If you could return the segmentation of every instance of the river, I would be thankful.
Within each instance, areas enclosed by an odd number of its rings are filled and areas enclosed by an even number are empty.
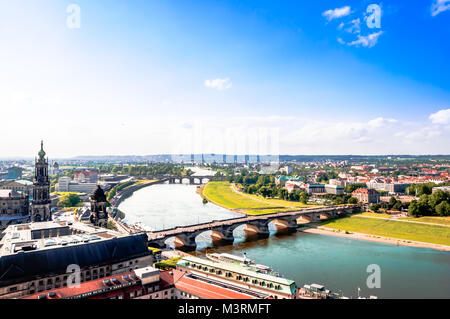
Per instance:
[[[324,285],[333,291],[340,292],[349,297],[356,297],[360,286],[362,296],[376,295],[380,298],[450,298],[450,253],[425,248],[407,247],[352,239],[299,232],[291,235],[279,236],[274,235],[276,229],[269,224],[269,229],[272,234],[269,238],[256,241],[246,242],[242,225],[234,231],[235,240],[234,245],[214,247],[207,231],[197,237],[197,254],[201,255],[212,250],[240,255],[246,252],[248,257],[273,268],[288,278],[295,280],[298,285],[316,283]],[[236,217],[240,215],[209,203],[203,204],[200,196],[195,193],[196,185],[180,185],[158,184],[139,190],[118,206],[126,215],[126,223],[140,222],[155,230]],[[366,281],[368,277],[367,266],[373,264],[380,265],[381,274],[381,287],[372,289],[367,288]],[[166,242],[172,246],[174,241]]]

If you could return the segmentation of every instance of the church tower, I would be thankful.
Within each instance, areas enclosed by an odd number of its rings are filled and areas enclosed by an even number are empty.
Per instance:
[[[35,159],[35,176],[33,182],[33,199],[31,205],[31,211],[30,213],[32,222],[48,221],[51,220],[50,203],[50,184],[48,176],[48,159],[45,159],[46,152],[43,149],[43,141],[41,141],[41,148],[38,154],[38,158]]]
[[[95,226],[107,228],[108,215],[106,209],[107,200],[103,190],[99,184],[94,192],[90,197],[91,209],[90,222]]]

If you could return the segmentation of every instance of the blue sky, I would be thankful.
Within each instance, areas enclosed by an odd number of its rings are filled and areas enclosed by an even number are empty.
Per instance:
[[[5,140],[0,156],[30,156],[42,137],[54,157],[96,154],[142,154],[193,152],[277,152],[285,154],[444,154],[450,149],[450,0],[396,1],[154,1],[24,1],[14,2],[0,0],[0,34],[3,49],[0,53],[0,103],[7,119],[0,131]],[[367,7],[375,3],[381,10],[380,27],[370,28],[365,20]],[[74,2],[80,9],[80,28],[69,28],[66,20],[73,15],[65,10]],[[274,142],[262,142],[267,132],[271,132]],[[12,138],[5,138],[12,131],[20,131]]]

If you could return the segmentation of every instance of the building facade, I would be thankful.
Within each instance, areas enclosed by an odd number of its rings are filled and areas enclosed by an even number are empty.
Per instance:
[[[30,213],[31,217],[31,221],[36,222],[47,221],[51,220],[50,202],[50,183],[48,175],[48,159],[45,158],[46,153],[43,149],[43,141],[41,141],[41,148],[35,161],[35,176],[33,180],[33,197],[31,205]]]
[[[14,190],[0,189],[0,238],[4,237],[1,233],[5,229],[10,225],[14,224],[27,223],[29,220],[29,200],[27,196],[18,192]]]
[[[83,223],[62,221],[58,222],[50,221],[9,226],[5,231],[5,235],[0,242],[0,299],[18,298],[38,293],[41,295],[54,289],[63,288],[68,286],[70,276],[76,271],[81,284],[110,276],[127,273],[139,268],[150,266],[153,262],[153,257],[147,246],[148,239],[146,233],[126,235],[107,229],[100,229]],[[77,268],[73,268],[76,264]]]
[[[8,180],[13,180],[20,179],[22,178],[22,174],[23,170],[21,167],[17,166],[13,166],[8,168]]]
[[[103,190],[99,184],[97,188],[90,198],[91,209],[90,222],[94,225],[100,227],[107,227],[108,215],[106,209],[107,200]]]
[[[352,196],[358,199],[359,202],[364,203],[372,204],[373,203],[379,203],[380,201],[380,195],[376,190],[372,189],[363,188],[359,188],[352,192]]]

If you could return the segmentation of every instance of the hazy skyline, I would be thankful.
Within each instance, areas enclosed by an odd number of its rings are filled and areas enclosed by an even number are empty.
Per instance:
[[[3,146],[0,157],[34,157],[43,138],[47,154],[52,158],[92,155],[139,155],[181,153],[253,153],[259,149],[263,155],[271,149],[281,154],[449,154],[450,145],[450,0],[425,0],[418,3],[399,1],[321,1],[317,3],[293,1],[259,1],[255,3],[248,1],[140,1],[112,3],[108,1],[29,1],[12,2],[0,0],[0,36],[2,43],[0,54],[0,103],[2,111],[0,130]],[[74,2],[80,7],[80,28],[68,28],[66,8]],[[381,9],[381,27],[369,28],[367,6],[377,4]],[[266,134],[274,138],[266,145]]]

